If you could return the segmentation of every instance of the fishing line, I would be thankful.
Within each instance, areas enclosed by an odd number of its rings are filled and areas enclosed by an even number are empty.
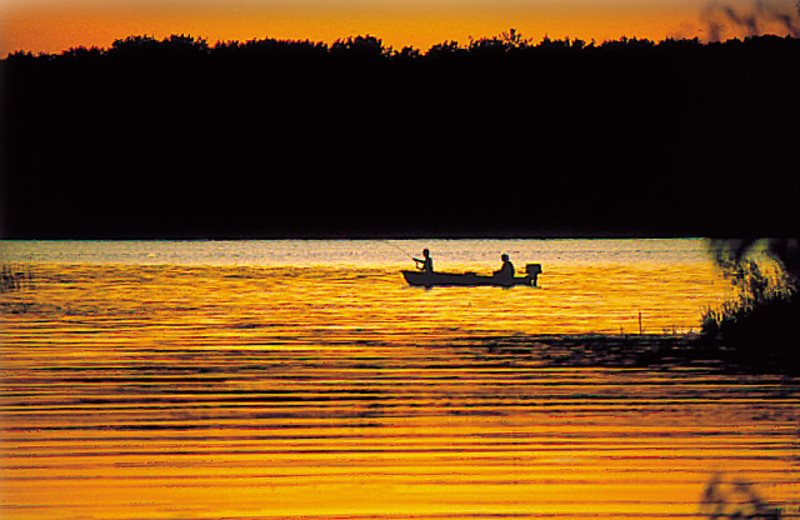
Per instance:
[[[398,246],[389,241],[384,239],[380,239],[380,241],[385,243],[401,252],[406,256],[413,260],[414,260],[414,257]]]

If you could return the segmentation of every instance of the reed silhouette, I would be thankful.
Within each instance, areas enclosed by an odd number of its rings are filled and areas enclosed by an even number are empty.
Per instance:
[[[731,349],[727,355],[728,359],[739,364],[754,367],[779,368],[783,371],[797,373],[800,366],[800,286],[800,242],[795,238],[761,241],[766,254],[777,264],[777,272],[767,272],[750,253],[760,242],[753,240],[717,239],[711,243],[717,262],[736,287],[736,297],[716,308],[709,308],[704,312],[702,332],[705,339],[720,342]]]
[[[782,518],[781,509],[774,506],[764,499],[752,484],[741,479],[736,479],[727,482],[720,474],[716,474],[711,477],[702,494],[700,512],[710,520],[742,519],[763,520],[778,520]]]
[[[492,38],[436,44],[424,52],[408,47],[396,51],[371,34],[330,43],[270,39],[210,43],[184,34],[161,39],[138,35],[117,40],[108,48],[74,48],[59,54],[12,53],[2,61],[2,221],[6,238],[156,237],[519,236],[580,235],[788,235],[796,228],[800,126],[792,123],[800,114],[800,40],[790,37],[763,36],[705,44],[697,40],[622,40],[599,43],[568,39],[533,42],[512,30]],[[412,211],[423,202],[426,212]]]

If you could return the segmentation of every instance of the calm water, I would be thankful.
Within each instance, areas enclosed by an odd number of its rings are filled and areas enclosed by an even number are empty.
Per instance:
[[[534,334],[639,333],[639,312],[645,333],[697,331],[703,307],[721,301],[731,290],[717,272],[702,240],[555,241],[2,242],[0,262],[30,273],[33,282],[1,295],[0,504],[3,518],[106,518],[113,519],[208,518],[417,518],[697,518],[704,485],[717,472],[725,482],[741,479],[790,517],[800,517],[800,381],[774,376],[735,376],[701,365],[661,369],[552,367],[544,362],[550,352],[545,341],[514,350],[514,339]],[[499,267],[499,253],[508,252],[520,271],[526,262],[542,262],[541,288],[437,288],[428,290],[406,287],[398,270],[413,265],[404,253],[417,253],[429,246],[438,269],[488,272]],[[495,349],[485,336],[504,337],[507,349]],[[732,486],[725,489],[732,502],[747,499]]]

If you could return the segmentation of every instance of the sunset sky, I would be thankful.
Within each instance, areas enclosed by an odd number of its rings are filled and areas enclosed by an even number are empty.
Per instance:
[[[568,37],[600,42],[625,36],[659,40],[669,37],[697,37],[707,41],[714,32],[720,37],[745,36],[755,30],[765,32],[783,35],[800,30],[797,9],[791,0],[665,0],[164,0],[4,0],[0,5],[0,57],[19,49],[37,52],[58,52],[76,46],[108,47],[116,38],[146,34],[160,39],[171,34],[189,34],[207,39],[210,44],[220,41],[270,38],[287,39],[307,39],[329,43],[348,36],[372,34],[397,49],[410,45],[424,51],[434,44],[451,40],[467,45],[469,38],[491,37],[513,28],[536,43],[546,35],[553,39]]]

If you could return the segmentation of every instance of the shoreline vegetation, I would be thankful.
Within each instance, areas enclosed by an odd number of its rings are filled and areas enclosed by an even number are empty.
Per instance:
[[[531,41],[512,30],[491,38],[436,44],[425,52],[409,47],[393,49],[374,36],[349,37],[330,44],[269,39],[210,44],[201,38],[177,34],[161,40],[141,35],[116,40],[108,49],[76,47],[57,54],[12,53],[0,62],[2,106],[2,235],[7,238],[348,238],[415,236],[463,237],[628,236],[789,236],[796,230],[800,128],[800,38],[761,36],[710,43],[684,39],[587,42],[576,39]]]
[[[712,240],[711,247],[717,263],[736,289],[735,297],[716,308],[705,309],[701,333],[705,341],[725,344],[730,348],[736,363],[753,366],[772,367],[796,374],[800,373],[800,349],[797,344],[800,339],[800,239],[751,240]]]
[[[338,39],[330,44],[321,41],[266,38],[262,39],[217,41],[211,45],[206,38],[183,34],[174,34],[160,40],[150,35],[132,35],[115,40],[109,47],[96,47],[74,46],[59,53],[33,52],[22,49],[11,52],[0,61],[13,62],[20,60],[63,61],[105,58],[119,59],[126,57],[156,61],[160,58],[185,60],[194,57],[228,58],[238,54],[244,55],[251,54],[254,58],[281,57],[288,60],[319,59],[387,60],[400,62],[466,58],[472,57],[495,58],[503,55],[510,59],[527,54],[562,56],[569,53],[580,54],[626,52],[670,54],[676,52],[688,55],[701,48],[713,53],[748,49],[757,52],[759,48],[769,47],[774,51],[788,51],[795,45],[800,37],[790,34],[780,36],[772,34],[734,38],[723,41],[702,42],[699,38],[668,38],[659,41],[624,36],[617,40],[608,40],[598,43],[593,39],[588,42],[578,38],[567,38],[552,40],[546,35],[538,42],[531,38],[525,38],[513,28],[492,37],[472,38],[465,45],[449,39],[434,45],[426,51],[410,46],[404,46],[399,50],[384,44],[381,38],[368,34]]]

